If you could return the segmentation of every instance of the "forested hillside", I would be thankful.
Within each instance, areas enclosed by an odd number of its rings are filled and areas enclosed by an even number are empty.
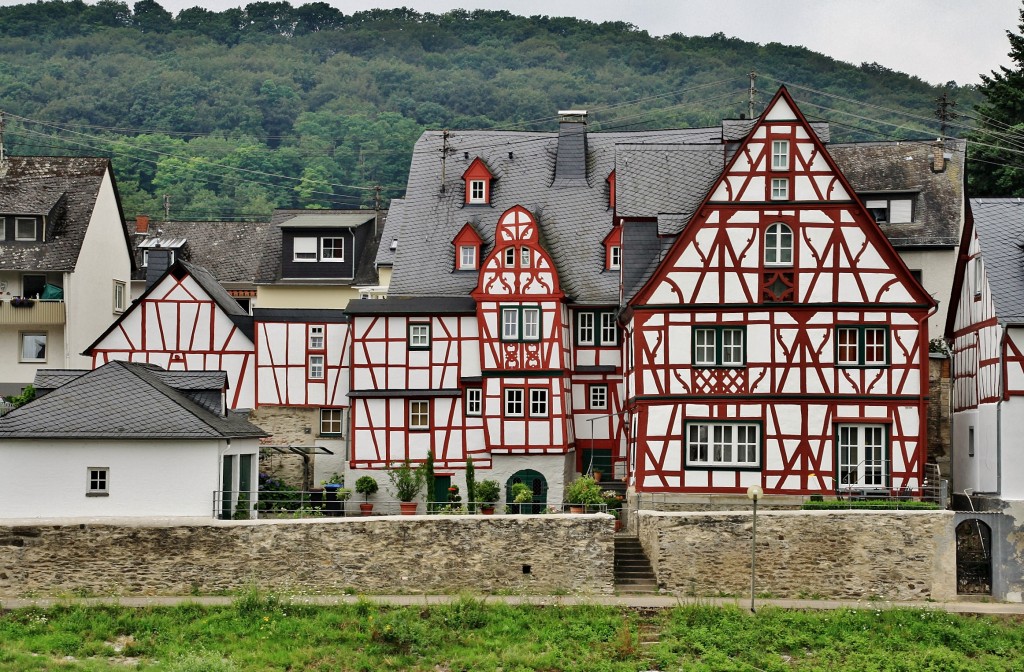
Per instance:
[[[847,65],[804,49],[774,44],[758,45],[724,37],[652,36],[626,23],[594,23],[570,18],[520,17],[504,11],[458,11],[438,16],[405,10],[376,10],[346,15],[324,3],[258,2],[219,13],[196,7],[173,16],[154,1],[52,1],[0,8],[0,104],[5,120],[4,145],[11,154],[82,154],[112,156],[127,216],[143,213],[183,220],[267,215],[273,207],[354,207],[373,203],[379,185],[382,204],[402,193],[414,141],[425,128],[554,130],[557,109],[580,108],[591,111],[591,130],[713,125],[747,111],[748,72],[757,72],[758,102],[764,104],[781,83],[787,84],[807,115],[832,121],[833,137],[856,140],[933,137],[940,133],[935,100],[946,92],[964,109],[979,100],[973,88],[937,87],[875,64]]]

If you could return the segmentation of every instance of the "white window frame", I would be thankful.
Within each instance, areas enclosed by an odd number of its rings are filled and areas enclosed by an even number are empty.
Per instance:
[[[110,492],[110,467],[90,467],[86,469],[87,480],[86,481],[86,496],[109,496]]]
[[[478,387],[471,387],[466,388],[465,405],[465,416],[478,417],[482,416],[482,405],[483,401],[482,388]]]
[[[504,249],[504,267],[509,268],[516,268],[516,249],[514,246],[510,246]]]
[[[789,182],[788,178],[771,178],[771,200],[789,200]]]
[[[345,416],[343,408],[320,408],[320,430],[319,434],[322,436],[343,436],[345,427]],[[333,431],[336,426],[338,431]]]
[[[520,312],[518,307],[503,307],[501,310],[501,339],[504,341],[518,341],[520,338]]]
[[[524,417],[525,414],[524,389],[520,387],[510,387],[504,389],[503,408],[505,417]]]
[[[535,342],[541,340],[541,308],[525,306],[520,309],[522,314],[521,321],[522,332],[521,335],[521,340],[525,342]]]
[[[586,346],[593,346],[597,344],[596,340],[597,334],[596,325],[596,313],[592,312],[579,312],[576,314],[577,322],[577,345]]]
[[[117,280],[113,280],[113,297],[112,295],[113,309],[113,313],[122,313],[126,308],[127,284],[123,281]]]
[[[718,365],[717,356],[717,337],[718,331],[712,327],[703,327],[694,329],[693,335],[694,341],[693,357],[695,366],[700,366],[709,367]]]
[[[600,315],[600,345],[607,346],[618,345],[618,326],[616,322],[616,316],[614,312],[602,312]]]
[[[607,268],[610,270],[618,270],[621,266],[621,247],[617,245],[611,245],[608,249],[608,259]]]
[[[793,267],[794,237],[792,228],[782,222],[774,222],[765,229],[764,260],[765,266],[780,267]]]
[[[309,325],[308,344],[308,350],[319,351],[325,349],[325,325]]]
[[[15,241],[36,241],[39,239],[38,232],[38,221],[36,218],[28,217],[15,217]],[[22,236],[21,225],[28,222],[32,227],[32,232],[31,236]]]
[[[319,241],[317,237],[303,236],[298,236],[293,239],[293,261],[301,263],[309,263],[318,261],[318,251]]]
[[[307,367],[308,377],[311,380],[323,380],[325,377],[325,355],[314,354],[308,356],[308,369]]]
[[[528,247],[524,246],[519,248],[520,250],[519,254],[520,258],[520,268],[530,268],[532,265],[532,250]]]
[[[588,408],[591,410],[608,410],[608,400],[609,386],[606,384],[592,384],[588,386]]]
[[[548,417],[550,408],[549,399],[549,390],[545,388],[530,388],[529,392],[530,406],[530,417]]]
[[[430,323],[424,322],[414,322],[408,324],[408,347],[411,349],[428,349],[431,345],[431,336]]]
[[[19,362],[32,363],[45,363],[49,354],[48,345],[48,332],[42,331],[27,331],[19,333]],[[26,357],[26,337],[42,337],[43,357]]]
[[[345,241],[343,237],[330,236],[320,238],[320,260],[326,262],[334,263],[345,262],[344,252],[345,248]],[[329,247],[328,241],[332,241]]]
[[[741,368],[746,366],[746,347],[745,330],[740,326],[695,326],[692,333],[693,343],[693,366],[698,367],[708,367]]]
[[[430,430],[430,404],[429,400],[410,400],[408,413],[409,421],[409,429],[416,431]]]
[[[761,462],[761,452],[760,425],[756,423],[737,423],[706,421],[686,422],[684,429],[684,446],[685,464],[689,468],[759,469]]]
[[[459,247],[459,270],[476,270],[477,266],[476,256],[477,252],[476,246],[472,245],[463,245]]]
[[[889,446],[887,427],[881,424],[862,424],[850,423],[836,425],[837,475],[836,481],[838,490],[851,489],[886,489],[888,485],[888,469],[887,461]]]
[[[974,300],[980,300],[982,296],[983,277],[982,259],[980,255],[974,257],[973,262]]]
[[[468,202],[475,204],[487,203],[486,186],[486,180],[480,179],[471,179],[469,182],[469,193],[470,191]]]
[[[789,148],[790,144],[788,140],[776,139],[772,141],[772,151],[771,164],[772,170],[789,170],[790,166],[790,155]]]

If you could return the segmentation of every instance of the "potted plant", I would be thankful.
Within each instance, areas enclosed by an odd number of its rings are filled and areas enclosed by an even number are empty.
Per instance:
[[[395,495],[401,504],[402,515],[415,515],[418,504],[414,500],[419,496],[424,486],[425,476],[422,468],[413,468],[407,457],[400,466],[388,470],[388,476],[392,484]]]
[[[359,504],[362,515],[367,516],[372,512],[373,504],[368,502],[368,497],[378,491],[378,485],[376,481],[372,476],[365,475],[358,478],[356,482],[356,492],[364,495],[364,502]]]
[[[491,480],[485,480],[475,485],[476,498],[481,505],[480,508],[481,513],[485,515],[493,515],[495,508],[495,503],[500,499],[500,487],[497,481]]]
[[[599,485],[591,476],[582,476],[571,483],[566,490],[565,499],[566,503],[570,505],[570,512],[575,513],[583,513],[587,506],[601,504],[605,502]]]

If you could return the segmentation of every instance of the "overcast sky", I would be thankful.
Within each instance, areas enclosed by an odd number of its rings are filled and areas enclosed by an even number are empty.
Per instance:
[[[558,0],[327,0],[346,14],[375,7],[388,8],[406,6],[420,12],[442,13],[453,8],[505,9],[520,15],[572,16],[597,21],[623,21],[632,23],[654,35],[681,33],[685,35],[709,35],[717,32],[762,44],[773,42],[802,46],[849,63],[877,62],[889,68],[917,76],[936,85],[952,80],[962,84],[979,83],[979,73],[987,73],[1003,65],[1011,66],[1005,30],[1019,33],[1020,0]],[[217,11],[247,5],[249,0],[157,0],[174,15],[183,8],[201,6]],[[0,0],[0,5],[23,4],[18,0]],[[300,0],[291,0],[293,5],[306,4]]]

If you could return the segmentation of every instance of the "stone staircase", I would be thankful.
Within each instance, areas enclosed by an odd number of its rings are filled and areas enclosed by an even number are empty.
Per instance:
[[[637,537],[623,534],[615,535],[614,574],[616,590],[620,593],[637,593],[654,594],[658,593],[657,582],[650,563]]]

